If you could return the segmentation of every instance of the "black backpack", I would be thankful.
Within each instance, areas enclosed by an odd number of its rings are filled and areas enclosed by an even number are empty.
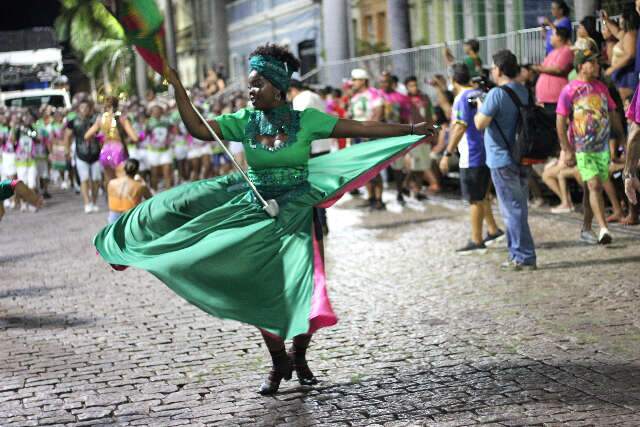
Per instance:
[[[81,160],[88,163],[93,163],[99,160],[101,148],[99,141],[95,137],[88,141],[84,140],[84,135],[91,125],[92,121],[88,119],[84,120],[75,117],[72,124],[72,129],[76,145],[76,155]]]
[[[506,92],[519,111],[516,129],[516,134],[515,143],[511,144],[496,121],[494,121],[499,132],[509,148],[511,158],[517,164],[522,164],[525,159],[533,162],[545,160],[554,154],[557,149],[559,144],[556,130],[556,117],[555,113],[549,113],[542,107],[535,104],[531,93],[529,93],[529,104],[523,105],[516,93],[510,88],[505,85],[498,88]]]

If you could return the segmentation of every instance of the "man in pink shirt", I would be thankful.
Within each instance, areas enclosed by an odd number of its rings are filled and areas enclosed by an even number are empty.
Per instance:
[[[550,114],[555,114],[558,100],[561,91],[568,83],[567,77],[573,66],[573,53],[570,47],[570,31],[565,28],[557,27],[551,38],[551,42],[553,49],[545,58],[541,65],[534,66],[535,70],[540,73],[536,86],[536,102],[543,105]]]
[[[382,117],[382,121],[389,123],[397,123],[406,124],[411,123],[413,115],[413,104],[408,96],[396,91],[393,86],[393,79],[390,73],[385,71],[381,74],[379,82],[379,94],[382,99],[383,112]],[[403,194],[405,177],[403,170],[404,166],[404,158],[400,158],[390,165],[393,170],[393,177],[396,184],[397,193],[397,200],[402,206],[405,203]]]

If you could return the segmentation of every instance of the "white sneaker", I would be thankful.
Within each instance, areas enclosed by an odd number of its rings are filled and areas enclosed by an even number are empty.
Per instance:
[[[69,185],[70,185],[68,181],[62,181],[61,185],[60,186],[61,190],[67,190],[69,189]]]
[[[598,243],[598,244],[605,245],[610,244],[612,241],[612,237],[608,229],[606,228],[601,228],[599,232]]]
[[[90,204],[88,204],[84,206],[84,211],[87,215],[88,214],[92,213],[92,205]]]
[[[26,212],[28,208],[28,207],[25,202],[21,203],[20,210],[22,212]]]
[[[550,211],[553,214],[562,214],[574,212],[575,208],[573,206],[571,207],[556,206],[551,208]]]
[[[100,209],[96,204],[92,204],[90,205],[91,207],[91,211],[92,213],[96,213],[100,211]]]
[[[38,210],[38,208],[32,205],[28,205],[28,211],[32,213],[36,213]]]

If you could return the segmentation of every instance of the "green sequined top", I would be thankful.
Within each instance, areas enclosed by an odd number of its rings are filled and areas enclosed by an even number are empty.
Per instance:
[[[221,129],[223,139],[242,142],[244,146],[247,162],[249,166],[248,175],[256,185],[294,185],[298,183],[305,182],[308,175],[307,166],[310,155],[311,142],[315,140],[329,138],[337,122],[338,118],[311,108],[301,111],[294,111],[288,104],[267,112],[259,110],[242,109],[232,114],[221,115],[215,118]],[[275,136],[279,134],[286,135],[286,141],[277,141],[277,145],[273,147],[268,147],[260,143],[256,138],[260,135]]]

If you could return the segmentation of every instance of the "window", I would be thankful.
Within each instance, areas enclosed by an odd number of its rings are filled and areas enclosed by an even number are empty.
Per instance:
[[[373,20],[373,16],[371,15],[367,15],[364,17],[363,24],[363,39],[370,43],[375,43],[374,34]]]
[[[385,43],[386,39],[386,16],[385,12],[378,12],[376,22],[376,41],[379,43]]]

